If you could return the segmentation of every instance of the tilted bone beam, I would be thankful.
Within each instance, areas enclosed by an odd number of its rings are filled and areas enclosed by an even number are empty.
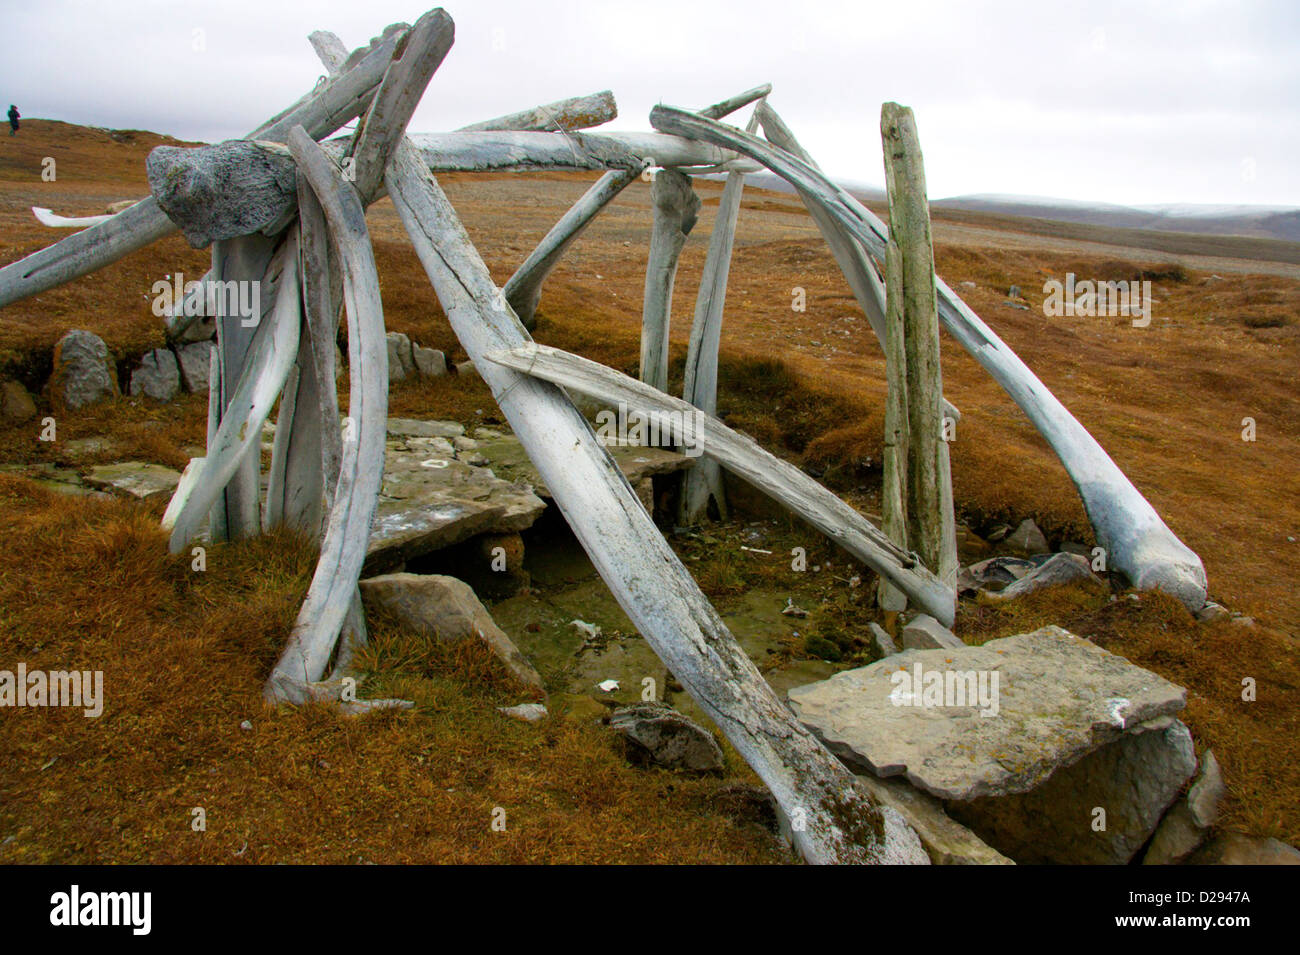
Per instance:
[[[343,437],[341,468],[317,566],[304,603],[283,652],[266,683],[263,696],[269,701],[303,701],[306,686],[322,678],[354,601],[382,480],[386,431],[388,364],[379,284],[363,207],[355,189],[341,177],[341,172],[303,129],[294,129],[289,136],[289,146],[296,163],[319,200],[338,251],[344,277],[344,294],[349,325],[351,426]]]
[[[904,591],[921,608],[949,626],[953,623],[955,592],[924,567],[914,555],[902,549],[846,503],[798,469],[694,406],[605,366],[548,346],[530,344],[487,354],[488,360],[611,404],[625,403],[630,413],[657,417],[661,424],[685,422],[686,437],[698,439],[703,453],[774,499]]]
[[[728,174],[715,217],[698,292],[684,372],[683,399],[709,415],[716,415],[719,351],[727,284],[744,183],[744,173],[733,172]],[[709,500],[713,499],[722,518],[727,514],[725,491],[716,461],[707,460],[688,470],[682,479],[679,507],[679,519],[682,524],[693,524],[707,513]],[[757,128],[757,116],[752,116],[746,130],[752,133]]]
[[[617,118],[618,110],[612,91],[606,90],[592,94],[569,98],[507,115],[461,127],[460,131],[516,130],[523,131],[576,130],[602,125]]]
[[[573,206],[569,208],[502,288],[504,298],[529,331],[533,329],[543,283],[573,241],[577,239],[598,213],[638,177],[640,169],[621,169],[605,172]]]
[[[105,222],[80,232],[0,269],[0,308],[93,272],[171,233],[176,227],[151,195]],[[246,138],[281,142],[290,127],[300,123],[315,137],[326,136],[361,113],[382,78],[393,51],[405,28],[399,29],[391,28],[382,40],[364,52],[351,69],[306,96],[285,111],[252,131]]]
[[[170,540],[171,553],[181,553],[197,533],[202,523],[246,458],[250,449],[256,451],[261,439],[261,429],[283,387],[297,353],[301,318],[297,276],[297,241],[292,235],[282,255],[283,265],[272,314],[260,320],[244,361],[242,373],[223,410],[220,425],[208,446],[205,463],[181,505],[172,504],[179,510]]]
[[[572,243],[585,229],[600,211],[638,177],[638,169],[621,169],[606,172],[557,222],[512,276],[503,289],[503,296],[530,332],[535,328],[535,315],[544,281]],[[770,84],[743,93],[708,108],[704,113],[714,118],[720,118],[752,101],[753,94],[770,90]],[[503,122],[530,115],[526,113],[482,124],[484,129],[527,128],[522,126],[504,126]],[[558,104],[540,109],[550,109]]]
[[[852,775],[813,738],[769,688],[663,538],[585,420],[561,389],[488,361],[487,354],[528,344],[530,338],[511,310],[498,308],[498,289],[451,206],[416,149],[403,144],[387,171],[387,188],[451,324],[581,543],[624,610],[660,657],[773,792],[784,814],[808,820],[792,834],[805,859],[815,862],[874,861],[928,862],[913,832],[890,810],[880,808],[855,785]],[[854,831],[872,836],[850,835],[839,823],[846,818],[864,823]]]
[[[375,192],[392,151],[400,140],[430,80],[445,58],[454,41],[454,22],[440,7],[422,16],[411,29],[395,54],[369,108],[358,124],[348,155],[354,162],[355,188],[364,205]]]
[[[277,293],[288,245],[284,242],[258,233],[214,243],[211,257],[214,282],[237,283],[236,287],[258,286],[262,312],[251,328],[241,314],[221,314],[214,319],[221,386],[216,425],[220,423],[244,372],[253,340],[260,323],[269,321],[278,302]],[[223,512],[218,525],[225,527],[225,538],[213,537],[213,541],[254,536],[261,532],[260,475],[260,443],[250,441],[233,478],[227,484],[216,509]]]
[[[719,120],[751,103],[761,100],[772,92],[772,85],[768,83],[745,91],[727,99],[714,104],[699,111],[699,115],[715,120]]]
[[[992,376],[1018,404],[1055,451],[1078,489],[1100,545],[1107,551],[1108,565],[1123,572],[1138,589],[1161,589],[1195,610],[1205,605],[1206,577],[1200,558],[1174,535],[1157,513],[1089,433],[1000,338],[942,280],[936,278],[939,297],[939,316],[945,328]],[[711,122],[685,110],[659,106],[651,112],[651,124],[664,131],[705,141],[750,156],[810,196],[839,221],[875,258],[884,259],[887,229],[875,215],[817,171],[785,151],[735,129]]]
[[[30,207],[33,214],[42,225],[53,228],[76,228],[83,229],[110,221],[114,215],[101,215],[85,217],[65,217],[54,214],[51,209],[42,207]]]

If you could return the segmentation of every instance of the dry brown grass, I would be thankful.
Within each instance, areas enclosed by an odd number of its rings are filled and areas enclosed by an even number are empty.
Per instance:
[[[767,841],[702,810],[709,786],[627,771],[605,736],[561,725],[543,731],[498,720],[492,705],[505,698],[473,660],[422,659],[400,634],[377,630],[376,681],[421,699],[421,713],[344,722],[316,709],[263,715],[256,694],[305,589],[310,557],[298,543],[278,537],[215,551],[203,580],[169,557],[147,509],[48,497],[24,482],[0,482],[2,665],[18,653],[32,665],[103,667],[115,716],[96,721],[46,711],[4,721],[0,750],[17,769],[4,783],[0,822],[20,836],[2,851],[34,859],[235,859],[281,860],[542,859],[769,858]],[[958,630],[985,638],[1052,622],[1069,627],[1189,687],[1188,723],[1226,764],[1233,824],[1295,842],[1300,836],[1295,768],[1297,649],[1300,609],[1300,500],[1295,488],[1300,281],[1276,276],[1172,272],[1161,259],[1124,260],[1088,247],[975,246],[939,225],[938,270],[1090,430],[1173,528],[1206,562],[1212,596],[1275,629],[1193,625],[1185,611],[1157,597],[1111,604],[1105,594],[1056,590],[1012,609],[964,607]],[[769,196],[742,209],[723,337],[720,414],[778,453],[814,468],[867,509],[878,478],[884,370],[878,347],[830,256],[804,216],[768,208]],[[973,526],[1032,515],[1053,539],[1091,540],[1077,494],[1035,429],[975,362],[944,336],[945,391],[964,413],[952,451],[957,506]],[[537,338],[635,374],[648,219],[645,184],[637,183],[587,232],[557,269],[543,296]],[[92,328],[124,359],[162,342],[143,292],[173,269],[201,274],[207,258],[174,237],[98,275],[0,311],[0,366],[33,386],[44,380],[51,344],[70,327]],[[108,433],[139,456],[176,466],[203,437],[204,401],[196,395],[166,407],[128,398],[59,421],[61,441]],[[501,201],[521,189],[519,176],[442,179],[500,284],[560,211]],[[388,327],[464,358],[386,200],[371,212]],[[42,197],[62,213],[96,213],[96,201],[140,194],[143,178],[64,180],[53,190],[0,164],[0,260],[10,261],[58,237],[36,225],[25,208]],[[1046,319],[1039,308],[1046,277],[1132,277],[1134,270],[1157,272],[1155,322],[1136,330],[1123,319]],[[451,378],[394,388],[391,413],[496,423],[500,415],[481,381]],[[682,259],[672,340],[678,377],[713,208],[707,206]],[[70,461],[61,445],[40,446],[31,425],[0,434],[2,461]],[[526,807],[511,837],[493,840],[485,813],[495,804]],[[748,572],[739,564],[704,568],[707,583],[725,596]],[[580,191],[587,177],[553,176],[532,195]],[[210,834],[190,838],[187,811],[192,804],[209,806]],[[1239,703],[1240,677],[1260,680],[1260,702]],[[1008,285],[1023,288],[1030,311],[1005,306]],[[790,310],[792,287],[807,289],[808,312]],[[1242,417],[1257,419],[1258,441],[1241,442]],[[250,735],[236,729],[245,716],[257,725]]]
[[[380,619],[373,621],[373,647],[360,661],[374,671],[364,690],[414,699],[417,712],[347,718],[320,707],[266,709],[259,689],[296,614],[314,558],[309,546],[284,534],[209,550],[206,573],[191,572],[189,556],[170,557],[154,510],[119,501],[87,501],[44,492],[24,480],[0,477],[0,667],[103,670],[106,703],[100,719],[57,708],[10,710],[0,721],[0,748],[6,768],[0,792],[1,862],[387,862],[391,863],[648,862],[787,862],[769,834],[714,805],[721,783],[631,768],[608,729],[556,720],[538,727],[519,723],[495,712],[525,696],[483,650],[439,648]],[[207,832],[191,832],[191,808],[207,810]],[[507,812],[507,832],[491,830],[492,810],[499,805]]]

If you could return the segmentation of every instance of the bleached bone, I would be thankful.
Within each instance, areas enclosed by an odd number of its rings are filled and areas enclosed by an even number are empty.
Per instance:
[[[916,556],[901,548],[846,503],[798,469],[761,448],[757,443],[685,402],[605,366],[548,346],[529,344],[487,354],[488,360],[611,404],[625,403],[630,414],[653,416],[667,429],[682,432],[675,422],[684,421],[688,434],[700,442],[703,453],[780,503],[905,592],[920,607],[947,625],[953,623],[955,591],[924,567]]]
[[[796,190],[831,251],[855,298],[880,342],[881,348],[885,350],[885,321],[886,295],[885,288],[863,249],[837,220],[823,209],[814,197],[806,194],[796,186]],[[788,126],[767,101],[758,102],[755,111],[765,136],[771,143],[792,154],[812,168],[820,171],[818,165],[799,143]],[[960,421],[961,412],[945,396],[943,413],[955,421]]]
[[[568,248],[600,211],[637,178],[642,168],[610,170],[600,177],[551,229],[503,288],[504,297],[530,332],[535,328],[535,317],[543,283]],[[720,118],[753,101],[754,94],[765,95],[764,91],[770,91],[770,84],[729,98],[703,111],[712,118]],[[501,129],[526,127],[502,125],[506,121],[517,117],[503,117],[485,128]],[[515,114],[520,117],[530,114]]]
[[[336,337],[339,319],[339,304],[343,296],[342,274],[319,201],[304,177],[300,177],[298,183],[302,284],[305,330],[312,353],[311,365],[316,377],[317,431],[320,454],[317,473],[321,475],[324,514],[332,514],[342,459],[342,441],[335,374]],[[359,589],[355,587],[340,634],[333,676],[348,673],[355,649],[367,645],[368,635]],[[323,528],[319,525],[310,532],[315,539],[322,535]],[[310,481],[310,476],[304,476],[303,483]],[[304,467],[311,465],[304,459]]]
[[[451,324],[554,498],[616,599],[664,663],[768,785],[786,816],[808,820],[792,837],[808,861],[928,861],[909,827],[888,810],[882,810],[855,785],[852,775],[818,743],[769,688],[660,534],[581,414],[560,389],[487,361],[487,354],[528,344],[530,338],[511,310],[497,307],[499,292],[451,206],[414,148],[404,143],[387,170],[387,188]],[[843,819],[861,820],[854,833],[879,832],[873,844],[864,844],[840,826]]]
[[[531,331],[536,325],[536,313],[543,283],[565,252],[602,209],[639,177],[640,169],[621,169],[605,172],[572,207],[568,209],[506,283],[502,290],[504,299],[516,313],[527,329]]]
[[[1060,458],[1080,494],[1098,540],[1107,553],[1109,566],[1124,572],[1136,588],[1164,590],[1196,610],[1205,604],[1207,579],[1200,558],[1180,541],[1098,443],[1001,339],[941,280],[937,278],[940,318],[946,330],[969,351],[1018,404]],[[685,110],[660,106],[651,111],[651,124],[672,133],[693,137],[746,154],[807,193],[842,224],[875,258],[884,258],[887,229],[875,215],[817,171],[786,152],[742,132],[702,118]]]
[[[293,164],[283,148],[275,143],[234,140],[200,147],[157,147],[149,157],[150,177],[175,219],[185,223],[191,243],[198,247],[211,240],[246,235],[252,232],[275,234],[291,220],[296,204]],[[677,137],[648,133],[588,134],[494,131],[411,136],[428,144],[423,152],[431,168],[437,171],[474,171],[548,169],[609,169],[641,171],[648,164],[700,171],[726,167],[751,171],[759,167],[748,160],[737,166],[738,155]],[[322,145],[330,158],[341,162],[347,155],[352,141],[338,138]],[[239,189],[221,188],[222,181],[237,179]],[[149,199],[113,218],[121,219],[148,203]],[[365,198],[369,202],[383,193],[380,188]]]
[[[349,326],[351,426],[343,437],[341,468],[320,555],[308,592],[283,652],[266,683],[263,696],[270,702],[297,700],[303,684],[317,683],[324,673],[354,601],[382,480],[386,427],[388,370],[382,306],[377,275],[363,208],[357,193],[306,131],[298,127],[287,138],[293,158],[319,200],[340,259],[344,277],[344,294]]]
[[[208,418],[205,447],[213,447],[220,422],[222,401],[221,365],[218,346],[214,343],[210,348]],[[209,538],[211,542],[220,542],[228,539],[225,502],[223,498],[209,510]],[[179,485],[168,507],[168,512],[173,514],[171,522],[164,521],[163,528],[170,531],[174,528],[175,520],[193,488],[192,483],[183,490]],[[196,479],[201,471],[195,474]]]
[[[604,133],[507,131],[487,131],[413,134],[409,138],[420,149],[431,171],[524,171],[538,169],[572,170],[639,169],[646,164],[668,168],[710,169],[742,159],[733,151],[718,149],[680,137],[640,132],[610,132]]]
[[[461,131],[503,130],[536,131],[561,130],[575,130],[599,126],[618,117],[617,105],[612,91],[605,90],[592,94],[569,98],[507,115],[461,127]]]
[[[919,139],[911,109],[892,103],[882,105],[881,128],[891,219],[887,255],[898,259],[888,288],[887,317],[891,327],[903,326],[903,355],[895,348],[890,357],[905,360],[908,435],[907,448],[907,546],[915,550],[943,582],[955,588],[958,567],[948,446],[944,436],[939,332],[933,255],[927,193]]]
[[[257,332],[272,316],[279,303],[278,291],[289,244],[264,235],[256,234],[214,243],[212,253],[212,270],[215,282],[259,283],[262,313],[252,327],[243,315],[219,315],[215,319],[218,362],[221,368],[220,422],[224,422],[227,408],[231,406],[237,385],[241,382]],[[260,441],[251,441],[221,496],[227,539],[255,536],[261,529],[260,478]]]
[[[743,92],[705,108],[699,111],[699,115],[715,120],[719,120],[751,103],[760,101],[771,93],[772,89],[771,83],[767,83]]]
[[[727,177],[714,221],[698,293],[684,373],[683,399],[711,416],[716,416],[719,348],[727,285],[736,228],[743,190],[744,173],[730,172]],[[706,459],[687,471],[682,482],[679,510],[680,523],[693,524],[706,514],[710,497],[715,501],[720,517],[725,518],[727,511],[725,494],[720,471],[715,460]],[[753,133],[758,123],[755,115],[750,120],[746,131]]]
[[[0,307],[39,293],[99,269],[171,233],[176,228],[151,195],[103,223],[80,232],[0,269]],[[359,49],[353,55],[362,54],[350,69],[249,133],[246,139],[281,141],[291,126],[302,123],[314,137],[326,136],[360,114],[380,81],[405,26],[396,24],[372,47]]]
[[[101,215],[85,217],[66,217],[53,214],[51,209],[40,207],[31,207],[32,212],[40,223],[50,228],[86,228],[106,222],[112,219],[113,215]]]
[[[230,392],[222,413],[220,424],[208,446],[205,462],[188,497],[179,508],[170,541],[171,553],[180,553],[197,534],[203,520],[253,451],[258,453],[262,428],[285,382],[297,351],[301,318],[297,274],[297,237],[291,233],[277,257],[283,270],[279,280],[273,313],[260,321],[250,343],[237,383]],[[242,513],[242,509],[227,503],[227,521]],[[230,537],[241,536],[240,529],[229,527]],[[252,502],[256,510],[258,500],[255,486]],[[222,368],[223,380],[228,369]],[[260,520],[255,510],[253,520]]]
[[[674,282],[679,258],[687,237],[696,222],[701,201],[693,189],[690,177],[674,169],[661,169],[651,183],[653,222],[645,280],[640,351],[640,379],[662,391],[667,391],[670,322]]]
[[[348,155],[354,162],[355,188],[364,206],[383,179],[383,172],[392,151],[400,141],[429,81],[443,61],[454,40],[454,23],[440,7],[423,15],[409,31],[402,46],[396,51],[369,109],[359,121]]]

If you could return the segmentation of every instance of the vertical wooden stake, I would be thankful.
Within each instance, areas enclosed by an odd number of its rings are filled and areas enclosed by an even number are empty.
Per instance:
[[[888,256],[899,259],[891,277],[903,280],[888,286],[887,320],[901,305],[906,384],[907,478],[904,488],[907,539],[925,563],[942,581],[956,583],[955,521],[952,506],[951,481],[943,418],[942,377],[939,357],[938,302],[924,170],[914,116],[911,109],[888,102],[882,106],[881,127],[890,211]]]

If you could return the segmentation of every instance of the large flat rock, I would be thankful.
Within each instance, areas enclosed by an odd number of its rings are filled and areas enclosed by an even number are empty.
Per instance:
[[[922,790],[947,801],[1028,792],[1056,772],[1140,725],[1182,710],[1186,690],[1056,626],[997,640],[978,647],[908,651],[788,693],[797,716],[843,759],[883,777],[901,775]],[[934,686],[934,677],[951,685],[977,683],[993,691],[994,707],[949,696],[938,704],[925,692]],[[919,673],[921,684],[915,693],[907,692]]]
[[[633,487],[647,477],[680,471],[693,466],[696,459],[667,449],[634,445],[607,444],[605,448]],[[523,481],[531,485],[540,496],[550,499],[551,495],[518,439],[512,435],[479,437],[478,449],[489,462],[494,471],[504,478]]]
[[[384,474],[364,572],[369,575],[396,567],[406,560],[454,545],[480,533],[516,533],[531,526],[547,506],[526,482],[498,478],[492,469],[464,461],[470,452],[458,449],[431,426],[422,433],[390,438],[387,442]]]

